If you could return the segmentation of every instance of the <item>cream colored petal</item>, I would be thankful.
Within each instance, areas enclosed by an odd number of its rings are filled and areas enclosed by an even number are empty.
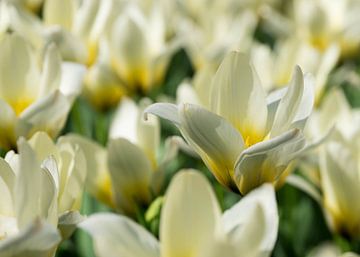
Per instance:
[[[52,137],[56,137],[61,130],[65,124],[70,107],[70,103],[63,94],[58,91],[56,91],[44,98],[39,100],[28,108],[20,115],[19,119],[18,134],[24,136],[28,136],[38,131],[45,131]]]
[[[222,223],[224,230],[233,246],[236,247],[238,253],[245,257],[270,256],[277,239],[279,219],[277,208],[275,192],[274,187],[269,184],[265,184],[249,193],[230,209],[223,214]]]
[[[246,194],[251,190],[262,184],[267,182],[274,183],[279,179],[290,163],[305,146],[305,139],[301,132],[297,129],[294,129],[270,140],[258,143],[247,149],[242,152],[235,164],[235,178],[237,186],[242,194]]]
[[[17,122],[16,114],[9,104],[8,104],[2,99],[0,99],[0,108],[1,112],[0,119],[0,147],[6,150],[13,149],[17,148],[16,147],[16,135],[15,130]]]
[[[31,149],[30,145],[26,142],[24,138],[20,138],[18,142],[19,158],[19,162],[18,171],[16,172],[17,176],[14,193],[15,210],[17,218],[19,228],[22,229],[27,226],[40,214],[39,205],[39,200],[41,197],[41,173],[40,164],[36,156],[35,152]]]
[[[67,134],[66,136],[62,136],[59,140],[59,144],[64,144],[69,143],[74,146],[78,145],[84,153],[86,161],[87,177],[86,183],[86,187],[92,195],[96,196],[100,200],[106,202],[107,204],[111,204],[112,200],[111,186],[107,164],[107,152],[105,148],[97,143],[86,138],[75,134]]]
[[[38,200],[39,202],[39,210],[38,217],[44,218],[50,224],[56,227],[58,222],[58,197],[59,173],[58,168],[55,161],[52,157],[50,157],[41,164],[40,178],[40,196]]]
[[[114,193],[115,193],[115,200],[118,208],[130,214],[135,214],[136,208],[138,204],[148,204],[151,198],[150,191],[150,182],[152,174],[152,167],[150,161],[142,150],[137,146],[128,141],[127,139],[119,138],[120,139],[111,140],[108,146],[108,165],[112,180]]]
[[[37,97],[41,98],[56,90],[59,86],[61,74],[61,58],[57,48],[54,43],[50,43],[46,48],[45,53],[42,70],[42,74],[40,83],[39,96]]]
[[[200,105],[201,104],[200,102],[197,94],[194,87],[187,81],[183,81],[178,87],[176,93],[176,100],[178,104],[183,104],[188,103]]]
[[[318,246],[311,250],[307,257],[338,257],[343,255],[341,255],[341,251],[335,244],[328,242],[327,242]]]
[[[120,257],[118,256],[126,257],[160,257],[159,244],[155,237],[135,222],[123,216],[106,213],[99,213],[91,216],[81,223],[80,222],[79,227],[85,230],[91,235],[93,239],[95,252],[98,257]]]
[[[215,72],[214,68],[210,65],[207,65],[202,68],[196,72],[196,73],[193,80],[193,85],[197,94],[198,97],[202,105],[207,108],[210,108],[210,102],[211,82]]]
[[[213,78],[211,97],[211,110],[227,119],[236,128],[240,131],[245,141],[249,145],[260,141],[264,138],[266,134],[267,110],[265,93],[261,85],[256,73],[250,64],[248,56],[237,52],[232,52],[227,55]]]
[[[19,113],[34,100],[38,92],[38,86],[39,72],[36,67],[37,65],[34,53],[31,48],[31,45],[23,38],[15,33],[5,33],[0,40],[0,86],[0,94],[1,98],[6,100],[15,110],[15,112]]]
[[[181,123],[180,130],[188,143],[201,157],[204,162],[220,183],[229,188],[236,191],[236,188],[233,182],[234,169],[234,165],[239,155],[244,148],[244,143],[242,138],[236,129],[231,126],[225,119],[202,108],[197,106],[188,104],[183,106],[180,111],[180,119]]]
[[[160,117],[161,118],[165,119],[173,123],[178,126],[180,125],[179,109],[177,105],[166,103],[156,103],[151,105],[144,110],[144,114],[145,118],[147,118],[147,114],[150,113]]]
[[[36,152],[38,159],[42,161],[49,157],[49,156],[53,156],[58,159],[59,158],[59,154],[55,144],[54,143],[47,133],[43,132],[36,132],[28,141],[33,150]]]
[[[128,13],[126,13],[118,18],[114,23],[112,31],[111,45],[113,57],[113,62],[119,75],[131,88],[135,88],[136,86],[145,87],[150,83],[150,75],[148,72],[150,61],[150,55],[148,47],[148,44],[142,22],[141,23],[137,17],[143,15],[137,11],[135,16]]]
[[[217,202],[216,197],[209,183],[204,176],[197,172],[191,171],[183,171],[177,174],[173,179],[167,191],[166,196],[161,215],[160,233],[161,249],[162,256],[172,257],[193,256],[197,256],[204,251],[207,243],[214,235],[216,229],[219,223],[220,215],[220,208]]]
[[[271,130],[271,137],[277,136],[289,129],[294,119],[297,112],[303,95],[304,89],[304,83],[303,74],[300,67],[296,66],[294,70],[293,77],[285,94],[281,99],[277,108],[275,115],[273,124]]]
[[[17,235],[4,240],[0,241],[0,255],[3,257],[11,257],[15,256],[22,257],[45,257],[50,256],[53,254],[58,243],[60,243],[61,237],[56,228],[53,226],[41,220],[37,219],[25,228]]]
[[[45,24],[50,25],[59,25],[66,29],[66,30],[71,31],[73,26],[73,22],[75,18],[76,10],[76,1],[72,0],[47,0],[44,2],[43,15]]]
[[[153,165],[153,167],[157,167],[158,156],[158,152],[160,147],[160,125],[159,118],[153,115],[148,116],[146,120],[143,115],[139,115],[137,123],[137,144],[146,154],[151,161]],[[139,102],[140,108],[140,114],[142,114],[146,106],[148,106],[151,101],[146,98]]]
[[[66,146],[62,145],[62,152],[65,156],[65,152],[72,157],[66,170],[61,170],[64,174],[62,178],[63,183],[62,184],[60,199],[59,204],[59,213],[63,213],[67,211],[76,211],[80,210],[87,172],[86,161],[85,156],[79,145],[68,151]]]
[[[321,152],[320,161],[320,170],[322,187],[324,198],[324,205],[331,219],[330,227],[338,231],[346,230],[350,235],[359,235],[360,231],[359,232],[360,221],[358,213],[360,212],[360,202],[357,200],[360,195],[360,188],[358,187],[359,179],[359,175],[356,171],[357,169],[357,165],[348,149],[343,145],[336,143],[331,143]]]
[[[112,122],[110,128],[109,136],[111,139],[120,138],[124,138],[136,144],[138,142],[137,135],[137,129],[138,121],[140,113],[139,114],[139,109],[135,102],[129,98],[125,97],[120,103],[116,111]]]
[[[80,64],[69,62],[63,62],[61,66],[61,79],[59,87],[59,91],[68,98],[71,103],[75,100],[75,99],[82,91],[83,81],[86,70],[85,66]]]
[[[13,196],[14,190],[15,175],[11,168],[10,167],[4,159],[0,158],[0,201],[1,203],[0,207],[0,211],[1,215],[9,216],[13,216],[14,212]],[[0,234],[2,234],[1,231]]]
[[[102,2],[106,2],[107,1],[95,0],[85,0],[87,1],[83,1],[81,6],[77,11],[74,23],[73,30],[75,34],[80,36],[83,40],[87,40],[90,38],[90,34],[92,29],[93,28],[96,17]]]

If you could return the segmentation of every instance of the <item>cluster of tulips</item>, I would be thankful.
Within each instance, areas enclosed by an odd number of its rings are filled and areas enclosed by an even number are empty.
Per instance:
[[[0,257],[271,257],[357,257],[360,252],[360,108],[360,0],[0,0]]]

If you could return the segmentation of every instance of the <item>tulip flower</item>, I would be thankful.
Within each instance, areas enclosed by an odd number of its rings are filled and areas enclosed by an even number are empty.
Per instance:
[[[351,252],[344,253],[342,254],[339,248],[334,245],[330,243],[325,243],[321,245],[312,250],[309,255],[306,256],[309,257],[357,257],[360,256],[356,254]]]
[[[231,52],[224,60],[213,79],[210,100],[211,112],[197,105],[185,104],[178,106],[172,104],[160,103],[151,105],[144,112],[154,114],[170,121],[177,126],[187,142],[198,154],[213,174],[222,185],[236,192],[245,194],[256,187],[267,182],[280,185],[291,167],[289,166],[296,157],[306,149],[306,143],[302,131],[307,118],[310,114],[313,106],[313,89],[310,77],[304,77],[300,67],[295,68],[293,78],[285,93],[281,91],[267,98],[256,73],[250,64],[247,56],[237,52]]]
[[[344,234],[353,238],[358,238],[360,235],[360,205],[358,199],[360,195],[359,180],[359,165],[360,158],[359,154],[360,148],[360,133],[350,141],[344,140],[331,141],[322,147],[320,157],[321,190],[323,194],[322,202],[328,223],[330,227],[335,233]]]
[[[51,158],[41,163],[28,143],[22,138],[18,142],[19,155],[13,152],[9,152],[4,159],[0,158],[0,183],[1,187],[0,228],[0,256],[7,257],[17,256],[24,257],[52,256],[57,245],[60,241],[61,237],[57,229],[58,220],[57,205],[57,196],[58,192],[56,174],[56,166],[49,165]]]
[[[144,108],[143,104],[145,100],[138,106],[131,100],[125,97],[119,106],[110,129],[110,137],[107,149],[94,142],[81,136],[73,135],[68,135],[65,140],[75,145],[79,145],[84,151],[89,169],[88,186],[90,193],[100,200],[119,211],[131,216],[135,215],[137,210],[142,206],[150,204],[154,196],[158,195],[163,183],[163,175],[164,169],[175,156],[177,152],[176,145],[169,140],[166,142],[164,154],[159,157],[160,143],[160,128],[158,119],[154,117],[147,121],[143,120],[141,113]]]
[[[93,237],[95,252],[97,257],[114,256],[135,256],[140,257],[151,256],[155,257],[162,256],[201,256],[205,257],[232,256],[241,257],[270,256],[277,237],[278,225],[278,217],[274,189],[268,183],[255,190],[222,215],[212,187],[203,175],[195,171],[183,171],[175,176],[169,186],[161,213],[160,228],[160,242],[145,229],[126,217],[113,214],[94,214],[78,225]]]
[[[146,13],[135,3],[128,4],[123,11],[114,21],[106,38],[111,56],[111,64],[114,69],[127,88],[133,91],[139,91],[146,93],[156,86],[161,85],[172,53],[177,49],[177,40],[168,41],[166,37],[166,24],[164,18],[164,10],[160,3],[154,2],[151,9]]]
[[[318,0],[314,1],[310,0],[298,0],[294,2],[294,19],[296,28],[295,28],[299,35],[308,40],[313,45],[322,51],[334,43],[338,44],[341,50],[342,57],[353,56],[358,52],[360,39],[358,31],[358,27],[360,23],[358,13],[360,6],[358,1],[349,0],[341,1],[328,1]]]
[[[339,58],[339,47],[335,44],[328,46],[324,51],[320,51],[307,42],[298,37],[291,37],[277,43],[274,51],[271,51],[269,47],[264,45],[254,45],[252,49],[251,55],[255,68],[258,73],[263,86],[269,91],[275,88],[282,87],[288,84],[291,79],[292,69],[296,64],[300,66],[305,73],[310,73],[314,76],[315,90],[315,102],[319,104],[324,92],[325,87],[330,73],[337,63]]]
[[[7,149],[15,148],[17,139],[21,136],[29,137],[37,131],[45,131],[52,137],[56,137],[64,125],[73,100],[79,93],[84,69],[81,65],[70,63],[62,63],[56,48],[54,45],[49,45],[46,50],[41,66],[39,68],[36,52],[28,42],[23,38],[15,33],[7,33],[0,38],[0,105],[2,112],[0,116],[0,147]]]

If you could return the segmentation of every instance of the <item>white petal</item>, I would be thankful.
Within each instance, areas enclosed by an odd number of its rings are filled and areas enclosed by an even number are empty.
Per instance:
[[[76,97],[80,94],[82,90],[83,80],[86,70],[85,66],[84,66],[80,64],[69,62],[63,62],[61,66],[61,80],[59,88],[60,92],[66,96],[70,101],[71,102],[73,102]]]
[[[56,91],[44,98],[39,100],[28,108],[20,115],[19,122],[18,132],[20,135],[27,136],[32,134],[38,131],[46,131],[51,137],[55,137],[60,132],[64,125],[70,108],[70,104],[66,97],[58,91]]]
[[[75,134],[68,134],[59,139],[59,144],[64,144],[69,143],[76,147],[79,146],[83,152],[85,156],[86,162],[87,174],[86,187],[92,195],[96,196],[99,200],[104,201],[108,204],[111,204],[111,188],[110,177],[107,164],[107,152],[105,148],[97,143],[86,138]]]
[[[16,136],[15,131],[17,120],[16,115],[12,108],[2,99],[0,99],[0,107],[1,111],[0,120],[0,147],[7,150],[16,148]]]
[[[125,139],[119,138],[120,139],[111,140],[108,147],[108,165],[112,180],[116,203],[119,208],[128,213],[134,214],[136,209],[136,204],[147,204],[150,200],[150,182],[152,174],[152,169],[150,161],[142,150],[137,146]]]
[[[267,110],[265,94],[256,73],[250,64],[248,56],[237,52],[231,52],[224,59],[213,79],[211,97],[211,110],[227,119],[236,128],[240,131],[245,141],[251,144],[261,141],[266,134]]]
[[[15,179],[15,175],[11,168],[10,167],[4,159],[0,158],[0,203],[1,201],[0,211],[1,215],[9,216],[13,216],[14,212],[13,198],[14,188]]]
[[[274,186],[266,184],[254,190],[243,198],[229,210],[224,213],[222,218],[222,222],[224,229],[233,245],[237,248],[237,252],[241,253],[241,256],[269,256],[273,249],[277,238],[279,218],[277,208]]]
[[[59,53],[55,44],[52,43],[46,47],[42,70],[42,75],[40,83],[40,87],[39,96],[37,97],[42,98],[56,90],[59,86],[61,74],[61,58]]]
[[[46,0],[44,6],[43,12],[44,20],[47,25],[60,25],[69,31],[71,31],[73,25],[73,21],[75,16],[76,6],[76,1],[70,0],[58,1],[60,0]]]
[[[4,257],[10,257],[14,256],[25,257],[40,257],[51,256],[54,251],[54,247],[59,243],[61,239],[60,235],[55,227],[41,220],[36,220],[28,226],[17,235],[15,237],[11,237],[5,240],[0,241],[0,255]]]
[[[176,99],[178,104],[190,103],[193,104],[200,104],[197,94],[194,87],[187,81],[183,81],[178,87],[176,93]]]
[[[133,143],[138,143],[137,136],[137,123],[139,114],[139,109],[134,101],[129,98],[123,98],[120,103],[117,109],[110,127],[109,137],[112,139],[119,138],[123,138],[127,139]]]
[[[136,223],[125,217],[120,215],[100,213],[101,214],[95,214],[91,216],[83,222],[79,224],[79,227],[90,233],[93,238],[94,246],[97,257],[135,257],[133,256],[142,257],[160,257],[159,248],[159,244],[154,236]]]
[[[274,183],[278,180],[289,164],[305,146],[305,140],[302,134],[297,128],[270,140],[258,143],[243,151],[236,162],[235,171],[235,177],[236,183],[241,193],[245,194],[255,187],[267,182]]]
[[[144,111],[145,118],[147,117],[148,113],[150,113],[160,117],[161,118],[165,119],[175,124],[176,125],[180,125],[180,120],[178,111],[178,107],[176,105],[167,103],[155,103],[146,108]]]
[[[202,108],[197,106],[188,104],[189,105],[184,105],[180,112],[180,118],[181,124],[180,129],[182,134],[188,143],[201,157],[207,166],[221,184],[236,191],[236,188],[233,182],[234,169],[234,165],[239,155],[244,148],[244,143],[242,138],[236,129],[231,126],[225,119]]]
[[[10,34],[6,32],[0,40],[0,86],[0,94],[1,98],[6,100],[10,105],[14,107],[16,113],[20,113],[24,105],[33,102],[38,92],[38,87],[39,71],[36,69],[37,65],[35,56],[31,49],[31,45],[23,38],[15,33]]]
[[[195,171],[184,171],[177,174],[173,179],[167,191],[165,202],[162,210],[161,217],[160,231],[161,251],[162,255],[170,257],[192,256],[198,256],[204,249],[208,240],[212,238],[217,227],[220,217],[220,209],[211,186],[204,176]]]

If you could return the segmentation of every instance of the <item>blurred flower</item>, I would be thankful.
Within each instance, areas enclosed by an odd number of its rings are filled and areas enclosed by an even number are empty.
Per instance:
[[[306,256],[309,257],[358,257],[359,255],[349,252],[342,254],[341,253],[340,249],[334,245],[330,243],[325,243],[321,245],[312,250],[309,255]]]
[[[166,23],[164,19],[164,10],[161,4],[155,1],[150,10],[146,14],[138,5],[132,4],[128,4],[123,11],[114,21],[110,28],[110,34],[106,37],[110,52],[112,66],[126,86],[133,91],[149,92],[153,87],[161,85],[168,63],[173,52],[177,49],[178,45],[176,38],[169,42],[166,37]]]
[[[257,20],[253,12],[249,10],[240,12],[236,14],[229,14],[229,12],[221,12],[221,8],[216,5],[212,6],[206,1],[201,1],[206,4],[201,9],[204,13],[203,17],[201,16],[195,21],[185,17],[179,21],[179,26],[178,31],[180,37],[184,38],[185,49],[191,60],[196,70],[202,68],[205,64],[207,65],[211,64],[217,67],[228,52],[235,50],[247,51],[250,47],[254,31],[257,24]]]
[[[310,73],[314,76],[315,88],[315,103],[319,104],[325,89],[329,74],[338,61],[339,55],[339,49],[335,44],[327,47],[324,51],[320,51],[305,41],[297,37],[291,37],[282,41],[278,41],[273,52],[267,45],[253,44],[251,52],[251,58],[258,73],[263,86],[269,91],[275,88],[287,85],[291,81],[292,70],[295,65],[299,65],[305,73]]]
[[[360,18],[358,14],[360,9],[359,1],[355,0],[334,1],[318,0],[295,0],[293,9],[295,26],[296,32],[314,46],[320,50],[324,50],[334,43],[338,44],[341,50],[341,55],[345,57],[348,56],[353,56],[358,53],[360,40],[359,32]]]
[[[359,165],[360,161],[360,131],[358,131],[358,135],[350,141],[343,139],[339,139],[329,142],[321,148],[320,157],[321,190],[323,194],[323,205],[327,220],[330,227],[333,231],[340,234],[344,234],[353,238],[358,238],[360,235],[360,204],[358,200],[360,196],[360,189],[359,185],[360,181],[360,169]]]
[[[41,66],[38,62],[37,53],[25,39],[15,33],[5,33],[0,39],[0,104],[2,112],[0,116],[0,147],[7,149],[15,148],[16,139],[22,136],[29,137],[37,131],[46,131],[51,137],[55,137],[63,127],[73,100],[80,92],[82,76],[84,72],[84,68],[80,65],[71,63],[62,63],[59,55],[55,46],[51,44],[46,49]]]
[[[50,165],[51,159],[47,159],[41,163],[37,158],[36,154],[31,148],[29,144],[23,138],[18,141],[19,155],[13,152],[9,152],[4,159],[0,158],[0,183],[1,187],[0,228],[0,256],[9,257],[15,256],[24,257],[52,256],[61,238],[57,230],[58,221],[57,200],[58,191],[56,174],[57,174],[56,166]]]
[[[165,144],[165,150],[161,157],[159,153],[160,147],[160,130],[158,118],[153,117],[146,121],[142,118],[141,112],[147,104],[145,99],[138,107],[132,100],[125,98],[121,103],[115,115],[110,131],[110,140],[108,144],[107,149],[85,138],[75,135],[70,135],[66,137],[67,141],[81,146],[85,154],[88,164],[89,169],[88,186],[90,192],[101,201],[128,215],[135,215],[137,210],[143,205],[149,205],[154,196],[158,195],[162,187],[164,176],[164,169],[175,156],[177,152],[176,146],[169,139]]]
[[[197,172],[191,171],[182,171],[174,177],[167,191],[165,202],[162,209],[160,225],[160,242],[152,235],[143,228],[128,218],[111,214],[95,214],[80,224],[80,227],[90,233],[93,238],[95,251],[98,257],[109,256],[152,256],[201,256],[205,257],[232,256],[254,257],[259,256],[270,256],[276,240],[278,228],[278,216],[274,190],[271,185],[264,185],[248,195],[221,216],[221,211],[211,186],[204,176]]]
[[[199,154],[207,166],[221,184],[231,190],[245,194],[263,183],[269,182],[280,185],[291,168],[291,162],[301,153],[305,150],[305,139],[302,130],[313,106],[313,86],[309,77],[303,78],[303,74],[300,68],[295,68],[293,78],[288,88],[274,93],[267,98],[255,71],[249,63],[249,58],[245,55],[235,52],[227,55],[214,77],[210,97],[211,112],[197,105],[187,104],[178,106],[171,104],[160,103],[152,105],[145,110],[145,112],[154,114],[171,121],[177,126],[189,145]]]

